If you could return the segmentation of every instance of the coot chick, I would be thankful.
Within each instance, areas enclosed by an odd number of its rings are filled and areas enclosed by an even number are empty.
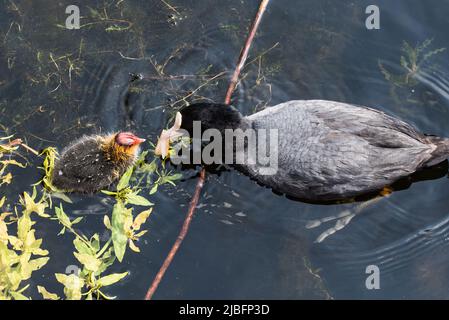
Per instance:
[[[52,178],[52,184],[57,188],[69,192],[94,193],[108,186],[119,178],[136,159],[139,153],[139,145],[146,140],[142,139],[129,132],[121,132],[107,135],[94,135],[82,137],[74,142],[63,150],[60,157],[56,162]]]
[[[424,168],[443,162],[449,157],[449,139],[420,133],[411,125],[380,111],[366,107],[331,101],[317,100],[297,100],[283,103],[248,116],[244,117],[232,106],[206,103],[190,105],[181,110],[182,120],[181,128],[192,134],[193,121],[201,121],[202,131],[212,128],[217,129],[223,133],[225,129],[278,129],[278,170],[272,175],[261,174],[262,165],[256,164],[235,165],[235,167],[260,183],[291,197],[308,201],[332,201],[351,198],[380,190],[398,180]]]

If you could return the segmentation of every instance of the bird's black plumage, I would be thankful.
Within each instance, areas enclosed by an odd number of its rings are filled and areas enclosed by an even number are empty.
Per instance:
[[[200,106],[192,105],[181,111],[183,118],[183,126],[188,129],[192,118],[200,118],[205,115],[204,121],[207,127],[214,127],[215,120],[220,131],[225,127],[234,128],[252,128],[256,131],[274,129],[278,131],[278,168],[274,174],[261,174],[263,167],[260,163],[237,165],[236,167],[260,183],[293,197],[311,201],[334,200],[353,197],[378,190],[422,169],[446,160],[449,156],[449,139],[425,135],[409,124],[375,109],[331,101],[317,100],[296,100],[280,104],[246,117],[237,116],[235,109],[223,105],[205,104]]]

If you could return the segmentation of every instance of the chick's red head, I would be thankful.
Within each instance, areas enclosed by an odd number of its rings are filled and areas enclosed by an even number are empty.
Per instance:
[[[115,142],[120,146],[125,147],[131,147],[140,145],[141,143],[145,141],[145,139],[140,138],[130,132],[121,132],[117,134],[115,138]]]

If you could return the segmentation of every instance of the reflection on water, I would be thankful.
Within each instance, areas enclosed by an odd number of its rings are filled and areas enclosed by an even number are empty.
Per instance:
[[[127,128],[154,141],[178,108],[188,101],[223,101],[230,75],[224,72],[233,69],[257,3],[231,0],[217,2],[184,0],[170,1],[176,12],[160,1],[110,1],[80,6],[84,22],[96,22],[79,30],[67,31],[56,26],[65,22],[67,1],[23,0],[2,3],[0,13],[0,123],[2,130],[15,133],[36,149],[52,145],[62,147],[82,134]],[[233,170],[209,175],[190,232],[155,296],[160,298],[448,298],[449,256],[446,252],[448,233],[449,184],[446,178],[421,181],[368,206],[355,216],[347,226],[318,244],[315,239],[331,225],[325,223],[313,229],[306,228],[308,222],[355,210],[359,203],[321,205],[292,201],[256,184]],[[433,37],[431,49],[449,47],[446,34],[449,3],[440,1],[377,1],[381,11],[381,30],[367,31],[364,23],[367,1],[306,0],[295,3],[287,0],[278,0],[271,3],[262,24],[232,103],[244,114],[250,114],[267,106],[294,99],[329,99],[378,108],[416,125],[423,132],[449,137],[448,118],[449,71],[446,66],[447,52],[430,57],[428,67],[415,74],[413,85],[392,87],[379,67],[380,62],[393,72],[401,70],[401,47],[404,40],[415,46]],[[184,178],[176,188],[168,187],[151,198],[157,207],[149,222],[149,232],[139,245],[143,253],[129,256],[124,264],[116,266],[116,272],[130,271],[132,275],[109,291],[121,298],[142,298],[179,231],[195,184],[195,170],[183,171]],[[76,261],[65,251],[72,246],[70,237],[57,237],[58,226],[44,221],[38,231],[47,238],[46,249],[55,253],[48,266],[40,272],[49,291],[59,291],[52,276]],[[74,215],[89,215],[79,226],[85,234],[91,234],[102,225],[102,216],[111,211],[111,203],[101,196],[76,196],[66,211]],[[14,172],[17,183],[7,188],[2,187],[2,193],[12,197],[39,179],[38,174],[31,165],[27,170]],[[367,290],[365,268],[371,264],[379,265],[381,275],[381,290]],[[106,11],[109,18],[130,21],[133,27],[123,31],[107,31],[111,24],[100,19]],[[448,172],[446,163],[433,178],[442,177]],[[130,74],[142,74],[143,80],[131,81]],[[38,160],[27,156],[33,166],[40,165]]]

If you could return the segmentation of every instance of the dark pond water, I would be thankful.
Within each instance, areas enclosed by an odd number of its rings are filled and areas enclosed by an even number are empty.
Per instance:
[[[71,1],[23,0],[1,0],[0,6],[0,124],[3,130],[23,138],[36,149],[52,146],[62,147],[83,134],[110,131],[126,128],[154,141],[185,98],[188,102],[204,100],[223,102],[230,73],[219,76],[221,72],[233,70],[247,31],[258,5],[258,1],[227,0],[219,1],[194,0],[142,1],[85,1],[80,4],[82,29],[68,30],[59,27],[66,19],[65,9]],[[449,298],[449,182],[446,176],[447,168],[444,164],[434,175],[440,179],[422,181],[366,207],[344,228],[319,243],[314,242],[327,229],[334,226],[335,220],[324,222],[316,228],[305,228],[310,221],[338,215],[347,210],[358,210],[360,203],[320,205],[297,202],[275,194],[234,171],[209,174],[189,233],[155,295],[156,299],[239,298],[311,299],[345,298]],[[425,132],[449,137],[449,85],[448,52],[425,55],[437,49],[449,47],[447,19],[449,15],[449,0],[400,0],[390,1],[272,0],[260,28],[232,103],[245,115],[291,99],[328,99],[375,107],[409,121]],[[139,243],[141,254],[127,253],[124,263],[115,265],[112,271],[130,271],[130,276],[106,292],[124,299],[142,299],[179,231],[196,183],[196,170],[186,170],[182,181],[175,187],[165,187],[149,199],[157,205],[147,226],[150,231]],[[44,246],[52,253],[52,260],[32,281],[46,286],[49,291],[62,292],[52,275],[75,263],[70,235],[56,237],[59,227],[54,221],[39,221],[38,233],[45,238]],[[86,216],[79,227],[86,235],[102,230],[103,215],[111,211],[111,202],[102,196],[72,196],[74,204],[65,208],[73,216]],[[40,159],[25,154],[31,164],[27,170],[14,171],[14,183],[0,191],[12,198],[38,180]],[[434,39],[420,54],[418,71],[406,70],[400,60],[404,40],[416,49],[407,52],[412,55],[428,39]],[[367,30],[365,8],[371,4],[379,5],[381,15],[380,30]],[[377,265],[380,271],[380,290],[368,290],[365,285],[368,265]],[[129,84],[129,73],[141,73],[145,79]]]

